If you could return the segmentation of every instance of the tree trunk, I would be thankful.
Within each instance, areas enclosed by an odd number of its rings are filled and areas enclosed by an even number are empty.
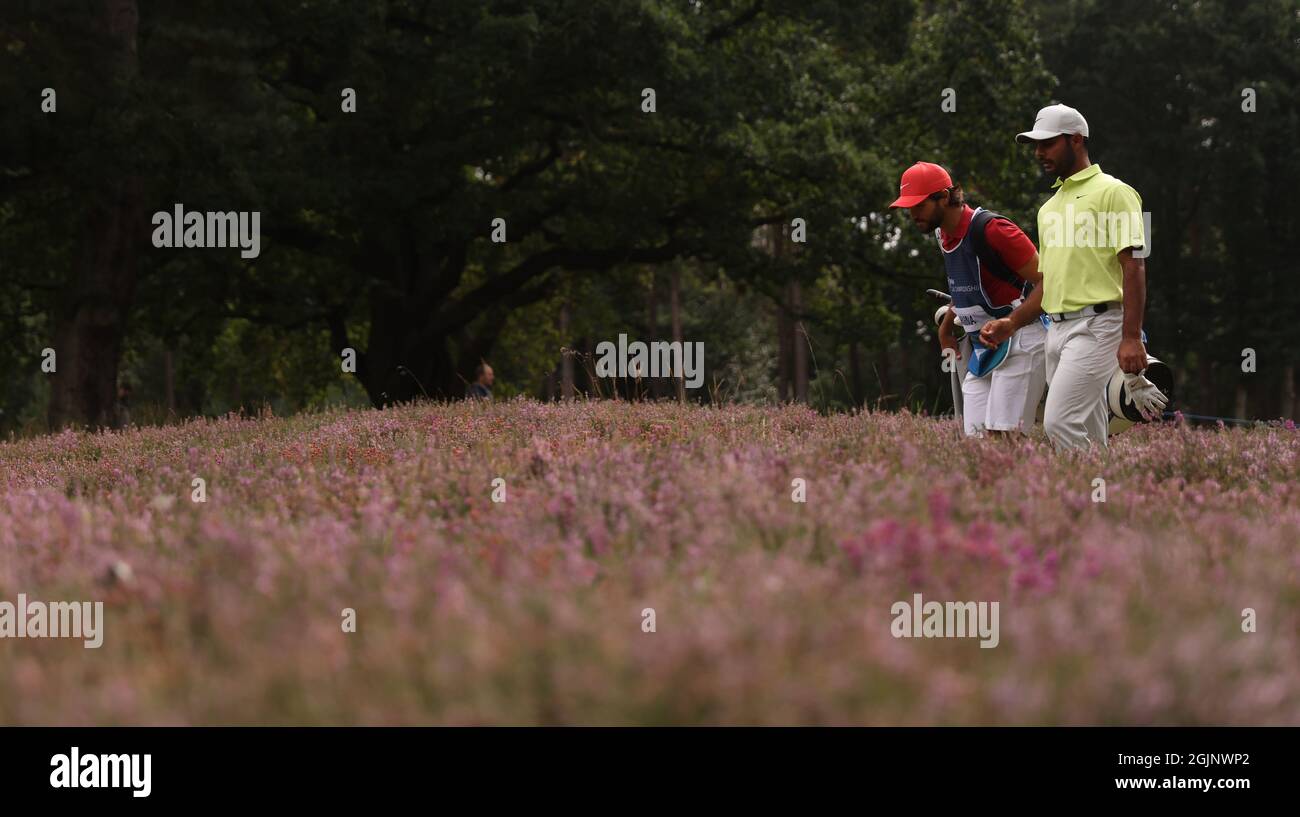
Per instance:
[[[787,402],[792,398],[793,368],[793,332],[788,315],[787,305],[784,297],[777,305],[778,359],[778,395],[781,402]]]
[[[858,342],[854,340],[849,343],[849,357],[851,397],[854,407],[861,407],[863,403],[863,389]]]
[[[790,289],[788,284],[778,303],[778,385],[779,397],[782,402],[788,402],[795,398],[795,328],[791,310]],[[784,250],[784,236],[783,227],[778,224],[767,225],[766,231],[768,251],[776,258],[782,257]]]
[[[680,344],[685,349],[683,338],[680,304],[680,270],[675,262],[670,273],[670,314],[672,338],[672,342]],[[684,372],[678,372],[674,379],[675,393],[679,402],[685,402]]]
[[[1185,400],[1180,400],[1180,407],[1187,413],[1199,413],[1218,414],[1222,409],[1224,402],[1213,385],[1216,380],[1214,367],[1203,364],[1198,367],[1197,385],[1198,399],[1195,404],[1199,409],[1187,408]],[[1199,354],[1197,359],[1204,360]]]
[[[461,338],[467,372],[462,374],[453,363],[450,347],[453,339],[447,335],[425,338],[419,336],[420,323],[412,318],[408,298],[374,292],[371,296],[371,325],[365,353],[357,355],[357,375],[375,407],[412,400],[426,395],[434,399],[460,399],[478,361],[473,348],[482,344]],[[336,339],[335,344],[341,347],[349,344]]]
[[[802,305],[800,283],[793,279],[786,286],[778,311],[779,357],[779,371],[778,376],[780,399],[784,402],[791,400],[804,403],[808,402],[808,349],[802,321]],[[769,246],[771,254],[778,259],[787,257],[791,250],[785,225],[774,224],[768,226]]]
[[[793,378],[794,400],[800,403],[808,403],[809,374],[808,369],[808,341],[805,328],[801,318],[802,312],[801,288],[798,281],[792,281],[789,286],[790,321],[792,334],[791,338],[793,357]]]
[[[163,360],[164,368],[164,396],[166,409],[170,418],[176,414],[174,364],[174,354],[172,348],[166,348],[164,352]]]
[[[1295,363],[1288,363],[1283,366],[1282,388],[1280,398],[1279,417],[1283,419],[1294,419],[1295,401]]]
[[[914,394],[909,384],[916,382],[909,367],[909,362],[907,353],[908,343],[895,341],[891,348],[893,364],[891,368],[893,375],[892,382],[897,384],[896,391],[894,395],[899,410],[909,410],[913,408],[911,401]]]
[[[1240,419],[1251,419],[1246,416],[1247,406],[1247,390],[1244,384],[1239,384],[1236,386],[1233,416]]]
[[[646,334],[644,340],[648,347],[654,340],[659,340],[658,313],[659,300],[662,294],[658,286],[657,268],[652,265],[647,265],[647,270],[649,274],[649,281],[646,293]],[[666,381],[661,378],[665,376],[663,372],[660,377],[650,377],[648,372],[644,381],[644,386],[648,396],[656,399],[667,394]]]
[[[364,352],[358,349],[356,374],[375,407],[425,396],[434,399],[461,399],[477,365],[489,356],[511,311],[553,294],[558,276],[524,290],[525,277],[503,276],[498,297],[463,301],[449,297],[467,263],[464,249],[449,249],[422,242],[418,229],[406,222],[387,232],[376,230],[364,237],[352,262],[366,277],[377,281],[370,289],[370,322]],[[327,316],[334,348],[353,347],[342,311]],[[541,276],[548,268],[542,264],[533,277]]]
[[[134,297],[140,242],[148,231],[141,180],[128,172],[88,195],[88,209],[81,225],[80,256],[75,262],[56,313],[53,346],[57,356],[46,420],[53,430],[69,424],[84,424],[92,428],[120,425],[117,407],[117,376],[127,317]],[[137,74],[138,11],[135,0],[103,0],[101,5],[110,46],[100,67],[106,83],[104,107],[111,107],[126,96],[125,92]]]
[[[572,353],[566,351],[562,353],[561,364],[561,396],[563,400],[569,401],[575,397],[573,358]],[[569,335],[570,307],[567,298],[561,307],[560,322],[560,334],[565,350],[569,348],[570,340]]]

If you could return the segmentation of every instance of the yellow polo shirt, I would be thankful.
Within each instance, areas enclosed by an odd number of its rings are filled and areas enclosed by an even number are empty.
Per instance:
[[[1140,248],[1146,245],[1141,199],[1133,188],[1114,177],[1102,172],[1099,165],[1093,164],[1062,181],[1059,177],[1054,185],[1056,192],[1038,211],[1038,226],[1040,269],[1043,274],[1043,310],[1048,313],[1071,312],[1093,304],[1123,301],[1123,276],[1118,253],[1129,247]]]

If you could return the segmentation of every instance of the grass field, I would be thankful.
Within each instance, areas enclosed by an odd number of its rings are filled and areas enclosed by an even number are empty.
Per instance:
[[[103,645],[89,650],[77,639],[0,638],[0,722],[8,724],[1247,724],[1300,722],[1300,435],[1284,427],[1220,431],[1167,425],[1137,428],[1115,439],[1110,451],[1057,456],[1041,439],[1011,443],[959,439],[951,422],[894,413],[822,416],[800,407],[714,409],[605,401],[564,405],[517,401],[209,421],[109,434],[63,434],[0,444],[0,599],[104,601]],[[916,594],[931,600],[999,602],[1001,638],[991,650],[968,638],[894,638],[891,606]],[[806,502],[792,501],[794,479],[806,479]],[[206,502],[192,502],[195,477],[205,480]],[[344,632],[344,608],[355,611],[355,632]],[[504,480],[504,503],[492,499],[496,478]]]

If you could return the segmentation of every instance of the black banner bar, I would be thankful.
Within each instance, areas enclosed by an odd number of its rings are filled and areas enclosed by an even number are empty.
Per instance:
[[[1292,728],[936,728],[816,729],[696,728],[205,728],[9,728],[0,744],[4,802],[38,801],[48,805],[145,807],[196,804],[220,806],[279,803],[336,807],[401,799],[442,798],[448,793],[478,794],[497,804],[514,800],[532,807],[570,802],[610,787],[637,792],[636,801],[690,797],[813,801],[850,796],[866,805],[924,793],[926,804],[947,800],[964,805],[1005,804],[1022,797],[1053,797],[1055,802],[1184,802],[1191,795],[1216,806],[1241,804],[1245,798],[1285,796],[1293,791],[1296,731]]]

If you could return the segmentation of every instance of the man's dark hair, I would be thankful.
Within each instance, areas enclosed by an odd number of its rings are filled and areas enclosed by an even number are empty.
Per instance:
[[[484,373],[488,364],[482,361],[476,366],[475,373],[475,377],[481,377]]]
[[[960,184],[954,184],[953,186],[933,193],[928,198],[937,201],[943,198],[944,194],[948,193],[947,207],[959,207],[965,204],[963,191]]]

